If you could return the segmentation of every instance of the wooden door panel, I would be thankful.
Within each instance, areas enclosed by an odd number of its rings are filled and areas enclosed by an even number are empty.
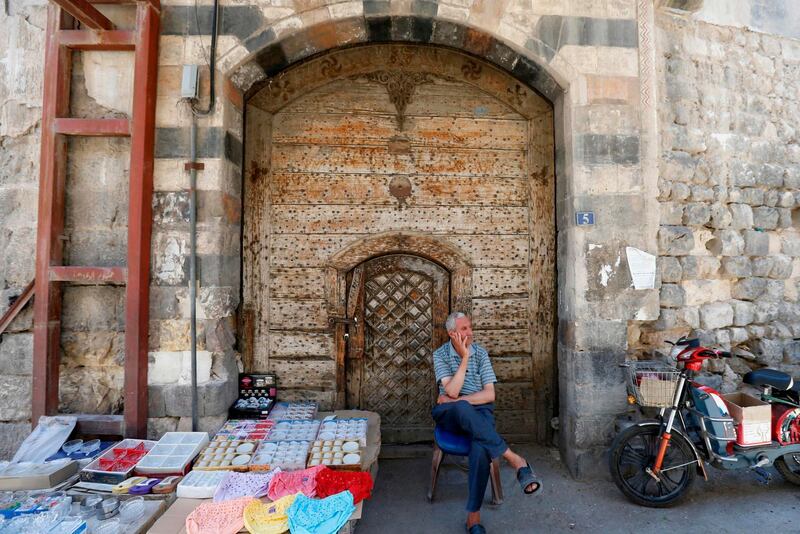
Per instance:
[[[444,341],[443,323],[448,311],[449,289],[449,273],[441,267],[425,259],[409,255],[388,255],[365,262],[363,288],[359,296],[359,313],[363,318],[363,327],[357,337],[351,335],[348,351],[348,403],[352,406],[380,413],[382,421],[382,439],[388,443],[402,443],[430,440],[432,425],[430,412],[435,402],[435,381],[432,362],[432,351]]]

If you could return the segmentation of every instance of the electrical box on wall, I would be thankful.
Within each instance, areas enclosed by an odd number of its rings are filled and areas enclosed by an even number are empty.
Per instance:
[[[183,67],[181,87],[181,99],[187,99],[194,100],[198,99],[199,85],[199,70],[198,65],[184,65]]]

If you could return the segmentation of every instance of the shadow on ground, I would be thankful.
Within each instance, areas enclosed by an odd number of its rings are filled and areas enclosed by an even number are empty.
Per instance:
[[[773,481],[767,486],[761,485],[753,474],[709,470],[709,482],[696,478],[687,498],[677,507],[668,509],[649,509],[629,503],[610,481],[581,482],[573,480],[561,463],[556,449],[532,446],[519,446],[518,451],[528,458],[545,483],[544,493],[537,497],[523,495],[515,480],[511,468],[504,464],[502,475],[505,502],[498,506],[490,506],[488,489],[482,513],[484,525],[489,533],[580,532],[662,533],[671,530],[691,532],[740,533],[744,532],[777,533],[800,532],[800,487],[789,485],[772,469]],[[366,501],[363,519],[358,523],[357,534],[428,533],[444,534],[465,532],[464,525],[467,490],[466,472],[447,456],[441,470],[434,503],[429,503],[426,497],[430,473],[430,456],[423,458],[381,460],[376,489],[371,499]]]

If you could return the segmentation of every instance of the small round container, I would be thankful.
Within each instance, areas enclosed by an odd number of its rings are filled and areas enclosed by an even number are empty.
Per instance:
[[[140,496],[137,496],[124,501],[120,504],[119,511],[119,517],[122,522],[128,523],[132,523],[141,518],[144,514],[144,498]]]
[[[346,455],[345,455],[342,460],[344,464],[351,465],[360,463],[361,459],[360,455],[355,453],[351,453]]]
[[[79,509],[81,517],[86,518],[95,515],[97,505],[103,500],[102,496],[98,495],[88,495],[81,504]]]
[[[119,519],[115,519],[105,520],[98,524],[94,530],[94,534],[119,534],[121,531]]]
[[[100,449],[101,443],[100,439],[93,439],[83,443],[80,449],[81,453],[86,454],[90,454]]]
[[[332,462],[332,465],[342,465],[343,461],[341,458],[334,458]]]
[[[96,510],[96,515],[97,519],[102,521],[111,518],[118,514],[119,508],[119,500],[115,497],[107,497],[97,504],[95,508]]]
[[[108,512],[113,510],[117,510],[119,506],[119,499],[115,497],[106,497],[96,505],[96,508],[104,512]]]
[[[347,441],[342,444],[342,450],[349,453],[358,451],[359,447],[358,443],[353,441]]]
[[[231,465],[238,466],[246,465],[250,460],[251,459],[251,455],[247,454],[237,455],[233,460],[229,461]]]
[[[334,455],[334,459],[340,459],[344,457],[344,453],[342,452],[335,452]]]
[[[252,452],[256,446],[252,443],[246,442],[239,445],[236,449],[236,453],[241,454],[248,454]]]
[[[71,440],[64,443],[61,448],[65,454],[69,455],[79,451],[82,447],[84,443],[82,439],[74,439],[76,440]]]

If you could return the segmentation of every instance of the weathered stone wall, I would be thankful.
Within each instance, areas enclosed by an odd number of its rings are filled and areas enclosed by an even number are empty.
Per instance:
[[[42,55],[46,19],[42,2],[9,2],[0,11],[0,119],[0,315],[7,310],[12,299],[19,295],[33,278],[37,203],[39,155],[39,127],[41,111]],[[28,307],[13,323],[0,340],[0,458],[9,455],[29,430],[31,384],[32,324],[32,306]]]
[[[0,313],[5,312],[13,298],[33,279],[36,235],[40,120],[46,4],[34,1],[8,2],[8,12],[0,12],[0,173],[0,251]],[[153,256],[150,339],[150,436],[190,425],[188,286],[188,177],[181,164],[188,156],[188,110],[173,99],[159,107],[158,124],[175,128],[162,131],[161,150],[178,159],[160,160],[155,173]],[[199,301],[198,339],[201,427],[212,429],[221,422],[235,393],[234,310],[238,301],[238,200],[219,191],[220,176],[234,180],[229,190],[238,196],[238,171],[212,159],[199,180]],[[68,286],[64,288],[61,343],[60,410],[67,413],[121,413],[123,407],[124,315],[124,286]],[[129,139],[76,138],[69,141],[65,231],[65,265],[117,266],[126,264],[129,150]],[[33,305],[29,305],[0,339],[0,457],[8,457],[30,429],[30,412]],[[133,68],[132,53],[118,52],[74,53],[70,112],[73,117],[109,118],[130,116]],[[175,95],[179,86],[180,68],[162,56],[159,93]],[[120,6],[103,6],[102,11],[124,30],[134,27],[133,8]],[[241,122],[241,113],[216,113],[218,123]],[[228,220],[234,221],[230,234],[219,231]],[[208,144],[200,146],[201,158]]]
[[[661,313],[658,321],[643,327],[642,333],[632,327],[632,346],[663,348],[662,339],[674,339],[693,330],[705,344],[747,348],[752,354],[725,362],[712,362],[706,382],[727,392],[738,388],[743,373],[766,365],[800,375],[800,331],[800,305],[797,298],[800,279],[800,158],[800,40],[757,33],[742,28],[722,27],[665,12],[658,16],[659,88],[664,104],[659,110],[661,139],[660,177],[661,227],[659,237],[661,285]]]

